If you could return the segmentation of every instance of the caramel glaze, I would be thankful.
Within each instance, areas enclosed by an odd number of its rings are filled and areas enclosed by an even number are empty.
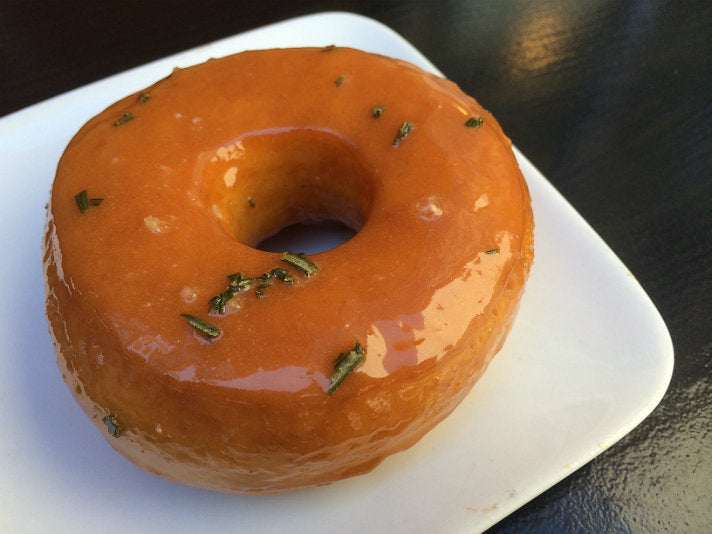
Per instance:
[[[44,264],[47,280],[47,312],[63,376],[80,405],[116,450],[143,469],[185,484],[235,493],[276,493],[326,483],[370,471],[387,456],[410,446],[458,406],[501,346],[513,320],[533,257],[533,222],[528,192],[507,139],[492,116],[453,84],[400,61],[339,47],[246,52],[177,71],[139,94],[126,97],[89,121],[74,137],[59,163],[48,212]],[[283,265],[279,255],[254,248],[266,237],[293,222],[338,219],[359,231],[347,243],[312,257],[320,269],[310,278],[296,273],[294,286],[274,284],[260,300],[250,290],[234,298],[223,316],[208,316],[208,299],[227,288],[226,274],[241,271],[253,276]],[[366,358],[332,395],[327,394],[336,356],[358,342],[365,346]],[[222,328],[222,336],[209,342],[179,315],[197,315]],[[82,214],[73,196],[83,190],[104,202]],[[110,435],[101,419],[113,414],[120,425],[118,438]],[[408,136],[393,144],[403,122],[414,124]],[[471,115],[484,118],[479,129],[463,125]],[[378,119],[370,113],[376,105],[385,108]],[[135,118],[114,125],[127,112]]]

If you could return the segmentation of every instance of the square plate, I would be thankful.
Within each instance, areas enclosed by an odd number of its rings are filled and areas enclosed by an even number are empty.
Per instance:
[[[516,324],[504,348],[477,386],[456,411],[412,448],[389,458],[372,473],[326,486],[280,496],[238,497],[187,488],[144,473],[114,452],[76,406],[57,369],[44,314],[44,291],[40,246],[44,223],[44,210],[58,158],[73,134],[85,121],[116,100],[167,75],[174,66],[186,66],[246,49],[333,44],[355,47],[408,60],[434,73],[438,70],[403,38],[372,19],[345,13],[324,13],[286,21],[193,49],[74,90],[0,119],[0,250],[4,251],[0,269],[0,363],[0,530],[31,532],[165,531],[194,533],[209,525],[209,531],[284,532],[317,532],[337,528],[342,532],[468,532],[485,529],[583,465],[629,432],[657,405],[667,388],[673,367],[672,343],[661,317],[636,280],[592,229],[518,151],[517,156],[531,190],[536,222],[536,260]]]

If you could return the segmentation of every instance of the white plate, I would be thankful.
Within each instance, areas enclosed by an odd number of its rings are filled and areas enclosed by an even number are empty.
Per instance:
[[[536,260],[517,322],[505,347],[478,385],[454,414],[411,449],[390,458],[370,474],[320,488],[274,497],[237,497],[190,489],[146,474],[113,452],[76,406],[55,365],[43,310],[44,291],[40,247],[45,205],[58,158],[72,135],[88,118],[121,97],[146,86],[169,73],[174,66],[184,66],[249,48],[339,44],[404,58],[437,73],[433,65],[398,34],[372,20],[350,14],[326,13],[287,21],[233,37],[150,64],[73,91],[0,119],[0,248],[3,256],[0,266],[0,530],[31,532],[201,532],[290,532],[468,532],[485,529],[583,465],[629,432],[657,405],[668,385],[674,359],[670,337],[657,311],[634,278],[588,225],[525,158],[517,154],[531,189],[536,221]]]

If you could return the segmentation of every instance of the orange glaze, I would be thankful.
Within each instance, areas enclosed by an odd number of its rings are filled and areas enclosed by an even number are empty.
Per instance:
[[[49,206],[44,258],[48,315],[62,373],[80,405],[117,451],[148,471],[185,484],[235,493],[275,493],[326,483],[371,470],[387,456],[412,445],[459,404],[501,346],[513,320],[532,260],[532,218],[528,192],[507,139],[493,117],[453,84],[402,62],[348,48],[250,51],[174,72],[143,92],[125,98],[89,121],[71,141],[59,164]],[[309,278],[297,273],[292,287],[276,282],[261,300],[250,289],[231,300],[225,315],[208,316],[208,300],[228,287],[226,275],[239,271],[254,276],[284,265],[277,254],[255,248],[263,239],[291,223],[339,219],[359,232],[342,246],[312,256],[320,270]],[[358,342],[365,346],[366,358],[332,395],[327,394],[336,356]],[[181,312],[199,316],[222,329],[221,337],[209,342],[180,316]],[[83,190],[104,202],[82,214],[73,196]],[[101,418],[113,414],[120,425],[119,437],[110,436]],[[411,133],[393,145],[402,123],[413,123]],[[463,126],[470,116],[484,118],[480,129]],[[379,119],[370,114],[375,106],[385,107]],[[125,112],[135,117],[115,126]]]

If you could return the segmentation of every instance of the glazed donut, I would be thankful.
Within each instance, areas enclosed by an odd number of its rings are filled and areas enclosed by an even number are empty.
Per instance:
[[[323,484],[370,471],[387,456],[411,446],[459,405],[501,346],[513,321],[533,258],[533,221],[528,190],[507,139],[493,117],[453,84],[405,62],[348,48],[332,47],[249,51],[176,71],[151,87],[119,101],[89,121],[70,142],[59,163],[51,194],[44,245],[48,318],[61,372],[77,401],[115,450],[145,470],[191,486],[236,493],[276,493]],[[335,248],[312,255],[261,250],[262,241],[289,225],[334,220],[353,228],[355,236]]]

